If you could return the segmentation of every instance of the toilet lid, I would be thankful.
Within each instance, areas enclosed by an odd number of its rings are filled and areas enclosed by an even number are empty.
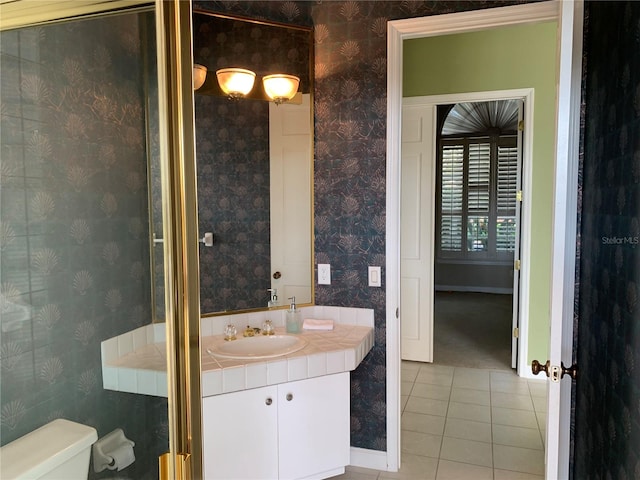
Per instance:
[[[94,428],[64,419],[57,419],[0,448],[1,478],[39,478],[87,448],[97,440],[97,433]]]

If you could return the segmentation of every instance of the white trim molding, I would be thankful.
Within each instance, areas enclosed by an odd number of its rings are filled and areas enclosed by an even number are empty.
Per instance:
[[[350,465],[352,466],[377,470],[386,471],[388,470],[387,460],[387,456],[386,452],[361,448],[352,446],[350,449]]]
[[[387,128],[386,249],[386,322],[387,414],[387,466],[389,471],[397,471],[400,465],[400,374],[401,366],[399,306],[400,301],[400,169],[401,135],[403,47],[403,40],[408,39],[482,30],[498,27],[558,20],[562,3],[574,3],[553,0],[535,3],[408,19],[389,21],[387,27]],[[521,352],[522,356],[526,359],[526,352]],[[561,34],[564,27],[558,27]]]
[[[552,21],[558,20],[560,2],[554,0],[528,4],[502,7],[431,16],[390,21],[388,28],[389,34],[392,28],[401,40],[434,36],[464,32],[470,32],[506,26]]]

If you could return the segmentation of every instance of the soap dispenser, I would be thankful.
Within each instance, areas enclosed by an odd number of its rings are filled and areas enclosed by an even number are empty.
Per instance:
[[[288,299],[291,301],[289,310],[286,313],[286,333],[299,333],[301,328],[302,323],[301,316],[301,311],[296,308],[295,296]]]

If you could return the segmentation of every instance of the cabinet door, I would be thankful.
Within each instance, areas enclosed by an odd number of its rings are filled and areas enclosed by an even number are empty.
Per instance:
[[[280,480],[289,480],[309,477],[316,478],[326,478],[318,474],[342,468],[348,464],[350,459],[350,415],[349,372],[326,376],[278,385],[279,446]]]
[[[203,457],[205,480],[239,480],[278,479],[277,426],[277,388],[274,386],[203,398]]]

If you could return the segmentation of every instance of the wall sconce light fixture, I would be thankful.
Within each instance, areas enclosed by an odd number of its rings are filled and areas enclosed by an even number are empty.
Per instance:
[[[279,104],[291,100],[296,95],[300,81],[299,77],[285,74],[274,74],[263,77],[263,83],[264,89],[268,97],[277,104]]]
[[[256,74],[250,70],[239,68],[226,68],[215,71],[218,81],[220,87],[225,94],[231,98],[239,98],[245,96],[252,90]]]
[[[207,73],[207,67],[203,65],[199,64],[193,64],[193,76],[194,90],[201,88],[205,81]]]

